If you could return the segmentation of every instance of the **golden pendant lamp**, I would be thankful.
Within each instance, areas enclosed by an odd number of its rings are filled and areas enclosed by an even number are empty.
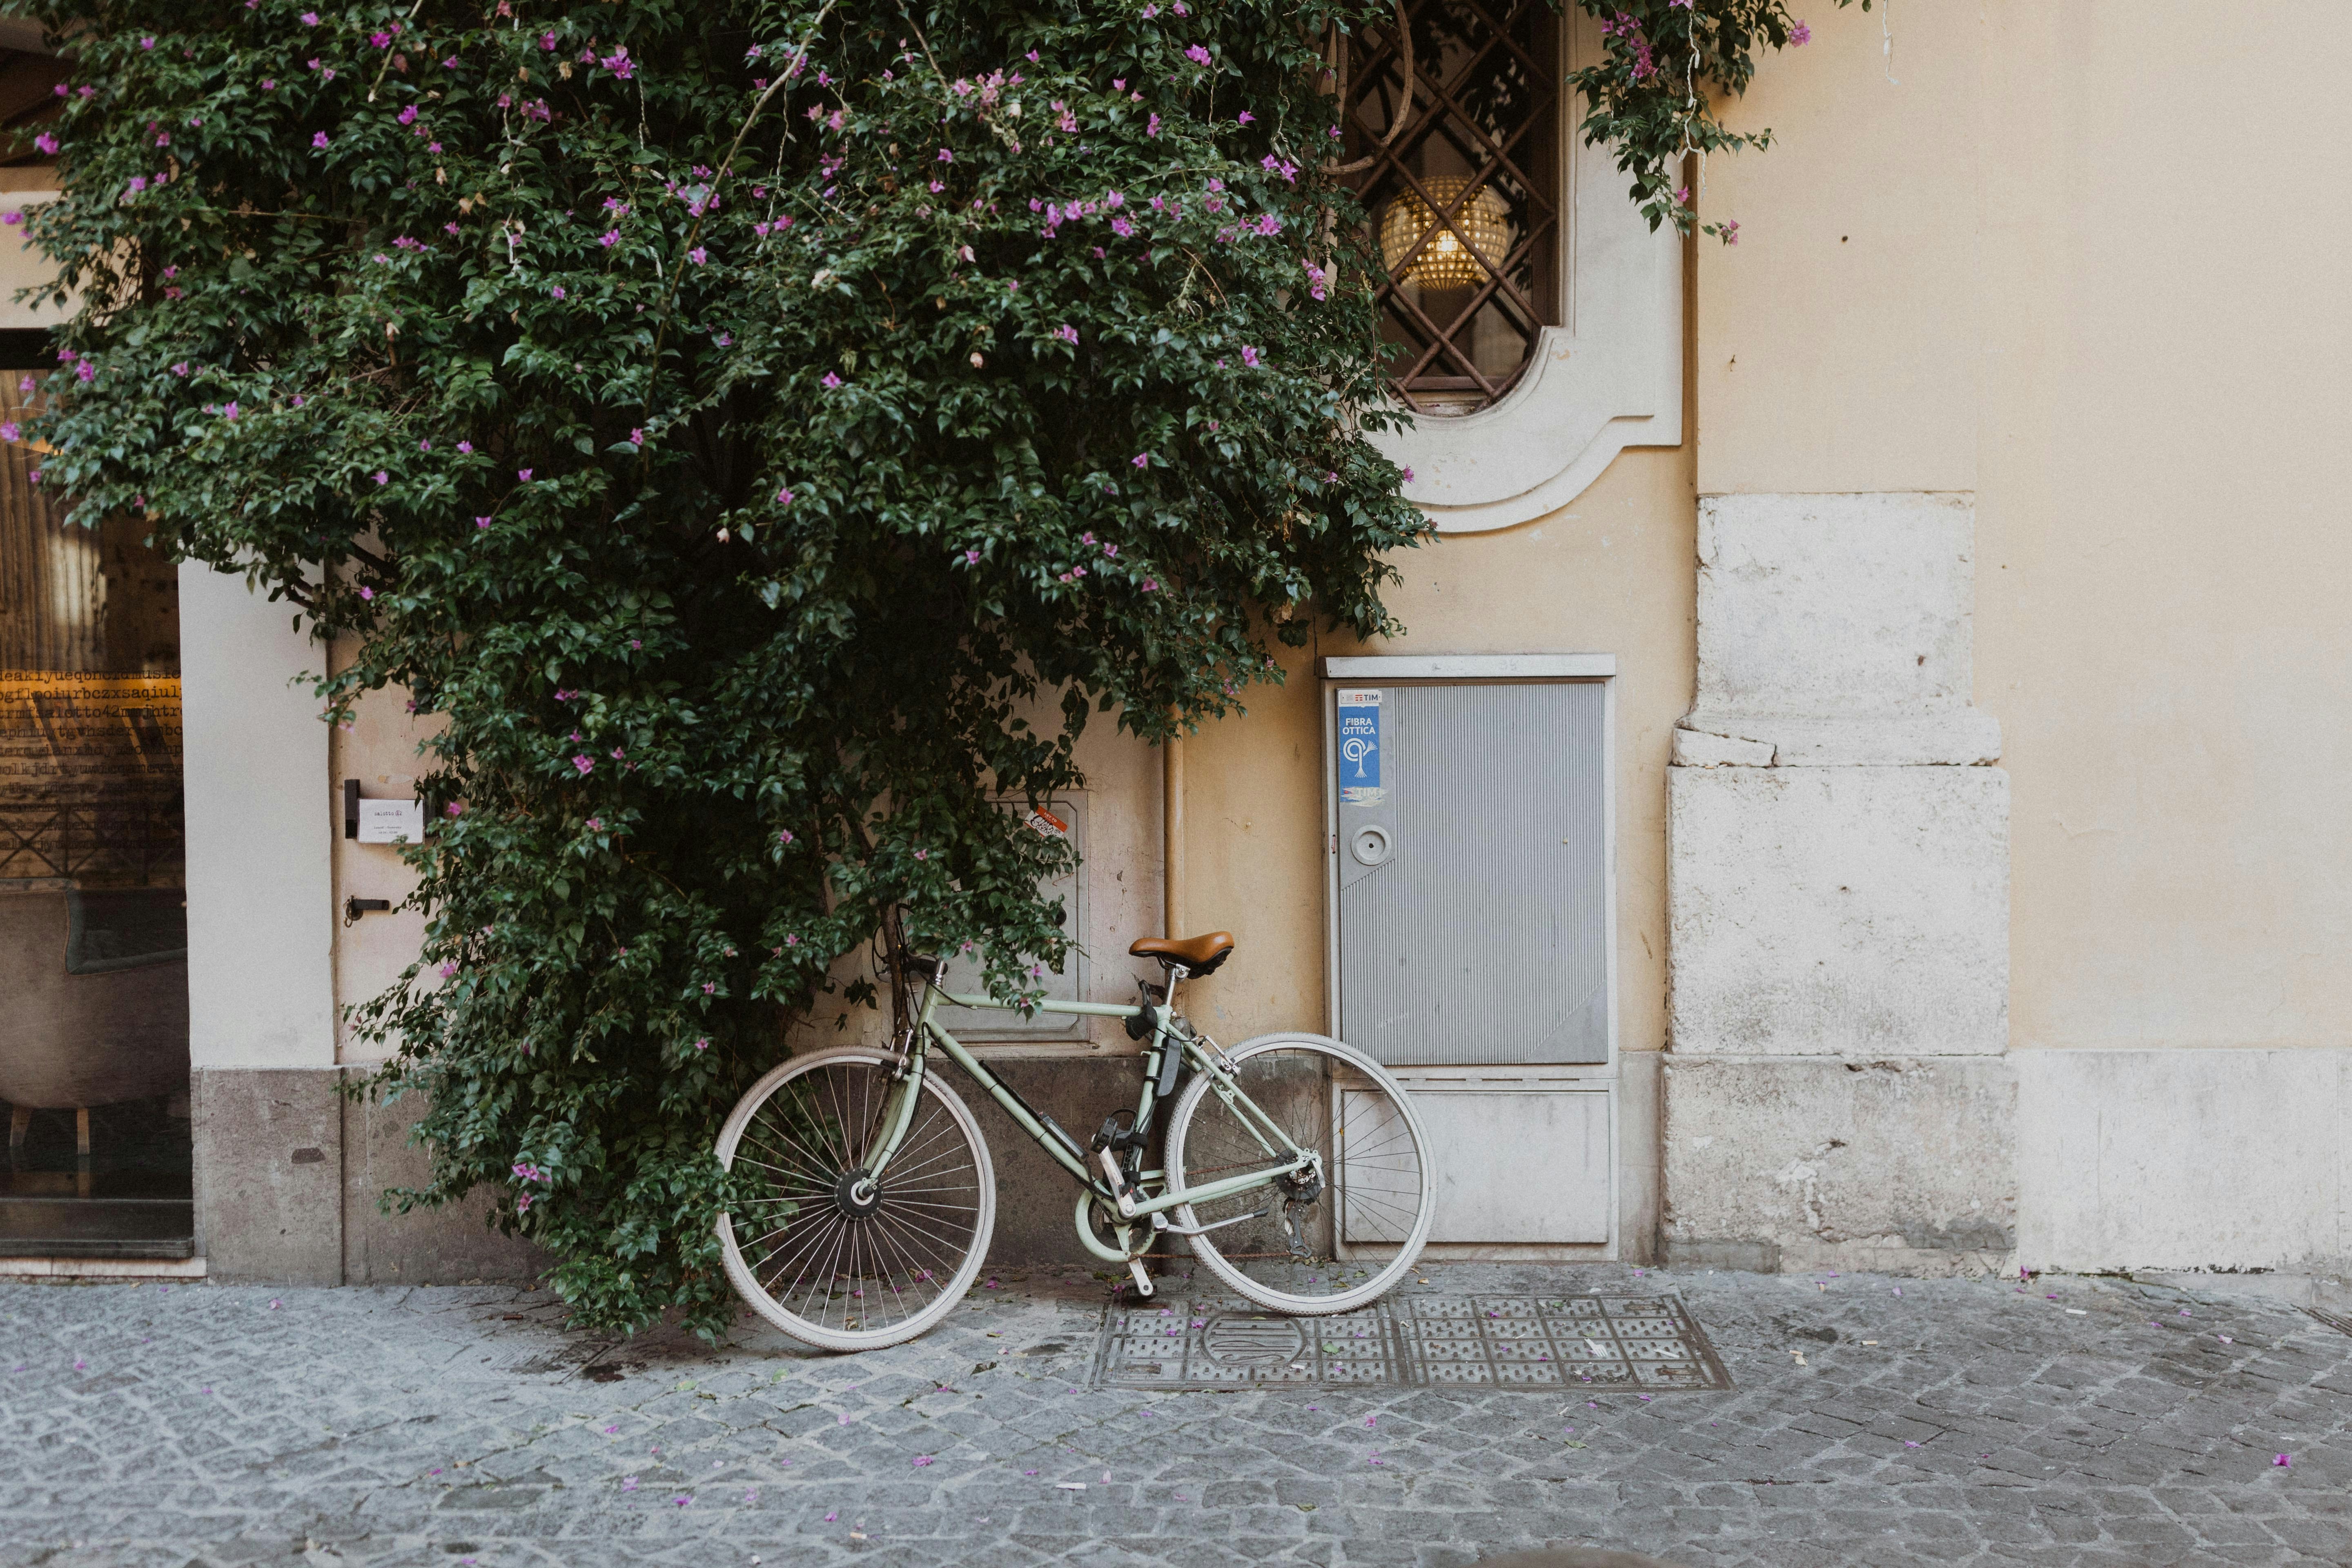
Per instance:
[[[1383,263],[1393,277],[1416,241],[1432,235],[1397,280],[1414,282],[1426,290],[1472,288],[1486,280],[1487,269],[1471,250],[1500,261],[1508,256],[1516,237],[1505,199],[1490,186],[1481,186],[1454,212],[1450,226],[1440,224],[1436,212],[1411,189],[1401,192],[1388,203],[1381,220],[1380,236]],[[1471,181],[1465,176],[1443,175],[1422,178],[1421,184],[1441,207],[1453,205]]]

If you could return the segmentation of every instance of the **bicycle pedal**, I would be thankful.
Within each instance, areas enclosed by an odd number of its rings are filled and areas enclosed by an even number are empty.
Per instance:
[[[1155,1293],[1155,1289],[1141,1260],[1130,1258],[1129,1264],[1137,1293],[1140,1298],[1150,1299]]]

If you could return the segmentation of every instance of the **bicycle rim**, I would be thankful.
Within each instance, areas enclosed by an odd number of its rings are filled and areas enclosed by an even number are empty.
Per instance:
[[[928,1071],[908,1128],[880,1182],[868,1193],[856,1184],[885,1130],[897,1061],[878,1052],[853,1047],[793,1059],[761,1079],[731,1113],[716,1147],[722,1163],[755,1178],[761,1194],[717,1224],[727,1272],[739,1295],[764,1319],[801,1341],[839,1352],[879,1348],[915,1337],[951,1310],[984,1262],[994,1215],[993,1169],[975,1121],[959,1098]]]
[[[1320,1192],[1297,1179],[1175,1208],[1179,1224],[1219,1228],[1188,1238],[1195,1256],[1216,1278],[1252,1301],[1278,1311],[1318,1315],[1352,1310],[1388,1291],[1411,1269],[1427,1238],[1435,1189],[1426,1134],[1403,1091],[1377,1063],[1338,1040],[1291,1034],[1251,1040],[1233,1052],[1236,1086],[1298,1146],[1322,1153],[1326,1178]],[[1177,1195],[1272,1164],[1254,1116],[1216,1093],[1214,1079],[1203,1073],[1186,1089],[1171,1121],[1167,1149],[1169,1191]]]

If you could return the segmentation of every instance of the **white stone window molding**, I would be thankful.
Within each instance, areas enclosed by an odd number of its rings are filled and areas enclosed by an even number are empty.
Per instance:
[[[1609,145],[1585,146],[1577,127],[1584,112],[1581,94],[1562,91],[1558,110],[1565,231],[1557,247],[1561,324],[1542,329],[1526,372],[1509,393],[1492,407],[1461,416],[1419,416],[1411,429],[1382,431],[1371,437],[1379,449],[1414,475],[1402,492],[1444,532],[1483,532],[1535,520],[1573,501],[1627,446],[1679,446],[1683,438],[1683,258],[1681,239],[1670,224],[1654,232],[1627,195],[1628,184]],[[1562,26],[1562,77],[1603,56],[1599,19],[1570,6]]]

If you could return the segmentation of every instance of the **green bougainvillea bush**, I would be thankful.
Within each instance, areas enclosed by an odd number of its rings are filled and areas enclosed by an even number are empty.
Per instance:
[[[674,1308],[707,1331],[727,1310],[709,1222],[729,1196],[709,1145],[723,1110],[782,1053],[779,1024],[902,908],[910,944],[985,953],[996,992],[1018,995],[1065,942],[1037,888],[1066,851],[1002,804],[1078,784],[1072,743],[1090,717],[1149,736],[1227,710],[1318,622],[1382,633],[1381,559],[1424,527],[1360,432],[1381,420],[1373,313],[1347,197],[1321,174],[1335,132],[1313,64],[1347,4],[820,4],[711,0],[439,0],[328,6],[320,0],[58,2],[36,10],[72,40],[77,62],[55,138],[65,195],[31,222],[85,302],[59,340],[68,391],[37,433],[58,447],[41,476],[84,516],[142,512],[169,550],[250,575],[357,651],[321,685],[330,719],[373,689],[397,689],[434,724],[419,902],[431,921],[421,963],[359,1018],[394,1054],[376,1087],[426,1094],[435,1202],[490,1184],[502,1217],[555,1254],[554,1282],[585,1321],[638,1326]]]
[[[357,1021],[392,1056],[372,1089],[425,1096],[432,1182],[400,1201],[442,1203],[488,1184],[499,1223],[543,1243],[582,1321],[635,1328],[673,1310],[709,1332],[728,1315],[709,1221],[731,1198],[709,1147],[723,1110],[782,1053],[782,1021],[826,999],[835,963],[877,940],[982,956],[996,994],[1021,996],[1066,950],[1058,913],[1036,890],[1067,852],[1005,806],[1080,784],[1072,746],[1089,721],[1151,737],[1231,709],[1318,624],[1384,634],[1383,560],[1425,527],[1363,434],[1386,419],[1360,216],[1326,168],[1339,142],[1322,62],[1328,39],[1388,16],[1377,0],[928,0],[844,6],[835,0],[11,0],[69,42],[74,69],[37,146],[56,157],[64,195],[27,220],[81,304],[60,336],[40,482],[71,498],[77,518],[142,514],[166,550],[247,575],[352,655],[320,679],[326,720],[387,689],[411,702],[429,740],[422,961]],[[1609,112],[1641,171],[1673,157],[1661,67],[1680,8],[1643,3],[1644,34],[1612,31]],[[1700,0],[1706,23],[1752,14],[1775,44],[1779,0]]]

